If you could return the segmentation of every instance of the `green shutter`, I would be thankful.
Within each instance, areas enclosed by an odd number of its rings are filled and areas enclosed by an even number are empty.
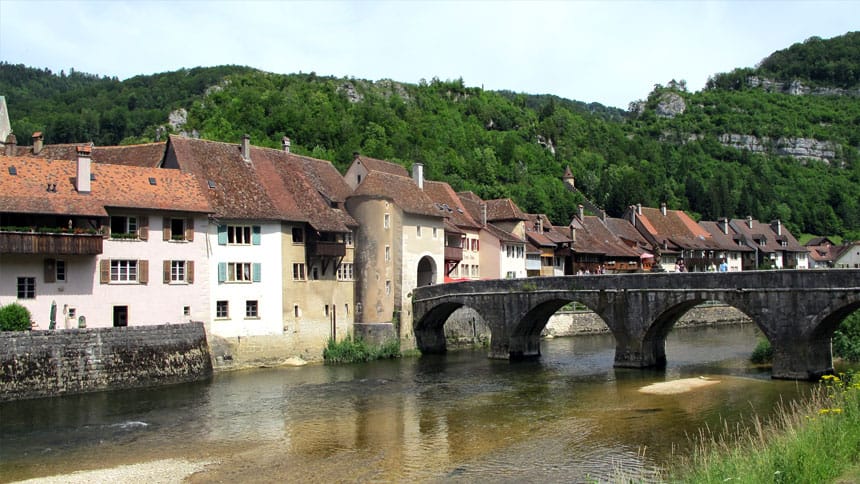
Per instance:
[[[227,226],[225,225],[218,225],[217,229],[218,233],[218,244],[221,245],[226,245],[228,240],[227,233]]]
[[[252,226],[252,244],[255,245],[260,245],[261,241],[261,227],[259,226]]]
[[[259,263],[253,263],[252,266],[252,278],[253,282],[261,282],[261,264]]]
[[[218,263],[218,282],[225,282],[227,277],[227,267],[226,263],[222,262]]]

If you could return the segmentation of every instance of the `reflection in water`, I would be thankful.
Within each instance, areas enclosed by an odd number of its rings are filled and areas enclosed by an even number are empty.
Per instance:
[[[219,375],[209,382],[154,389],[75,396],[0,404],[0,479],[6,480],[174,457],[217,462],[191,480],[202,482],[214,480],[334,480],[433,481],[594,480],[622,471],[641,476],[689,447],[687,436],[702,427],[719,428],[722,417],[734,422],[754,412],[767,415],[779,400],[793,400],[807,388],[806,384],[770,380],[770,373],[750,367],[746,361],[756,342],[754,326],[673,331],[667,340],[667,370],[613,369],[614,342],[609,334],[543,341],[541,359],[515,363],[487,359],[484,351],[462,350],[445,355],[332,367],[320,366],[259,370]],[[645,395],[637,390],[651,383],[703,376],[721,380],[718,384],[677,395]]]

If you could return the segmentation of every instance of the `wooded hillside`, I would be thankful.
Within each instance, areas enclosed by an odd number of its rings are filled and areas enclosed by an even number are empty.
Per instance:
[[[250,134],[253,144],[278,147],[283,136],[291,137],[293,151],[333,161],[343,171],[356,152],[401,163],[408,168],[414,162],[424,162],[428,178],[449,182],[457,190],[472,190],[483,198],[512,197],[525,211],[546,213],[558,225],[569,221],[579,200],[563,187],[560,177],[567,164],[573,170],[578,188],[612,215],[619,215],[630,203],[657,206],[662,202],[706,219],[752,216],[766,222],[780,217],[792,231],[860,238],[860,98],[849,94],[859,88],[856,73],[860,72],[860,35],[855,32],[830,40],[812,39],[771,55],[759,66],[715,75],[704,91],[688,93],[682,81],[657,86],[647,100],[631,104],[632,112],[545,95],[487,91],[464,85],[462,79],[422,81],[417,85],[385,80],[375,82],[304,74],[275,74],[238,66],[189,69],[122,80],[75,72],[57,74],[20,65],[0,64],[0,95],[6,96],[13,129],[23,144],[33,131],[43,131],[47,143],[92,141],[100,145],[150,141],[177,130],[209,139],[238,142],[243,134]],[[846,95],[792,94],[747,82],[751,76],[787,84],[797,79],[809,86],[847,89]],[[168,114],[183,108],[188,115],[173,117],[178,124],[168,125]],[[808,148],[812,156],[798,156],[791,150]]]

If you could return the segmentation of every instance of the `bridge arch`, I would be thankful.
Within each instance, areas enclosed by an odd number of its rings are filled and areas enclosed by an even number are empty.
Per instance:
[[[462,308],[468,308],[473,310],[482,320],[487,321],[485,316],[480,309],[466,304],[462,301],[446,301],[434,306],[419,319],[415,321],[413,328],[418,349],[423,353],[430,354],[443,354],[447,352],[447,341],[445,333],[445,324],[454,313]]]
[[[595,310],[596,303],[590,298],[574,292],[564,292],[556,294],[535,295],[525,313],[519,317],[510,335],[509,357],[515,359],[534,357],[540,356],[540,342],[541,336],[550,319],[558,310],[571,303],[577,303],[582,304],[597,315],[614,336],[615,331],[610,323],[606,320]]]

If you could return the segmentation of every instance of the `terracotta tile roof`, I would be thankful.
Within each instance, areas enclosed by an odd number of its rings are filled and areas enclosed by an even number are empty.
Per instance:
[[[492,224],[488,224],[482,228],[496,238],[502,242],[511,243],[524,243],[525,241],[517,236],[498,227]]]
[[[314,229],[325,232],[345,232],[358,225],[343,209],[332,207],[329,202],[342,196],[348,189],[338,185],[334,178],[338,173],[330,163],[296,155],[275,149],[249,146],[250,161],[243,160],[240,144],[235,144],[170,136],[164,164],[169,168],[178,168],[185,172],[196,174],[218,217],[232,219],[279,220],[309,223]],[[211,180],[213,188],[208,187]]]
[[[714,242],[710,234],[689,217],[685,212],[678,210],[666,210],[665,216],[659,208],[641,207],[641,214],[637,214],[637,223],[641,223],[660,244],[668,243],[678,249],[687,250],[719,249],[718,244]]]
[[[650,248],[650,244],[648,242],[634,226],[627,220],[622,218],[616,218],[606,217],[606,226],[615,236],[631,244],[635,244],[644,248]]]
[[[603,251],[607,255],[613,257],[638,257],[645,251],[640,248],[634,248],[628,245],[611,231],[607,225],[599,217],[593,216],[585,216],[581,222],[587,234]],[[579,243],[580,236],[579,232],[575,234]],[[579,246],[574,243],[575,250]]]
[[[460,200],[462,205],[476,223],[483,224],[484,222],[484,207],[485,202],[479,197],[471,191],[459,192],[456,194]]]
[[[92,163],[91,170],[93,176],[90,193],[79,193],[75,188],[76,162],[67,160],[52,160],[35,157],[4,157],[1,161],[9,166],[15,166],[16,175],[10,175],[7,167],[0,175],[0,211],[20,213],[59,214],[90,216],[106,216],[106,208],[131,208],[209,213],[211,208],[194,177],[172,170]],[[47,191],[47,183],[56,184],[56,191]]]
[[[92,162],[145,167],[158,167],[163,158],[167,142],[157,142],[137,145],[113,146],[93,146],[91,150]],[[53,145],[44,145],[41,151],[37,154],[33,154],[33,146],[20,146],[16,149],[18,156],[30,156],[49,159],[77,160],[77,144],[55,144]]]
[[[735,237],[735,232],[730,226],[727,234],[724,233],[718,222],[710,221],[700,221],[699,225],[709,232],[712,238],[719,248],[721,250],[746,252],[750,252],[754,250],[744,245],[739,245]]]
[[[395,175],[380,171],[371,171],[355,190],[352,197],[384,198],[390,200],[405,212],[418,215],[422,215],[441,218],[442,215],[430,198],[417,186],[411,178]]]
[[[405,167],[402,166],[395,163],[383,160],[371,158],[364,156],[357,156],[354,161],[360,162],[369,172],[376,171],[409,178],[409,174]]]
[[[458,227],[465,230],[477,230],[481,228],[480,224],[474,220],[470,214],[465,208],[460,199],[448,183],[424,180],[424,192],[434,203],[440,214],[448,219],[452,223]]]
[[[515,220],[529,220],[525,213],[521,211],[511,199],[504,199],[486,200],[487,208],[487,220],[490,221]]]
[[[317,190],[326,198],[339,204],[343,204],[348,197],[352,194],[352,190],[336,167],[330,161],[322,160],[299,155],[289,154],[290,159],[300,160],[303,166],[305,174]]]
[[[781,227],[781,235],[778,235],[770,225],[761,223],[756,219],[734,219],[730,221],[730,225],[740,239],[747,241],[748,245],[754,243],[758,251],[768,253],[780,251],[799,252],[809,252],[806,248],[800,245],[787,228],[783,224]],[[758,242],[762,240],[766,241],[763,246]],[[785,241],[787,246],[782,246],[781,241]]]

